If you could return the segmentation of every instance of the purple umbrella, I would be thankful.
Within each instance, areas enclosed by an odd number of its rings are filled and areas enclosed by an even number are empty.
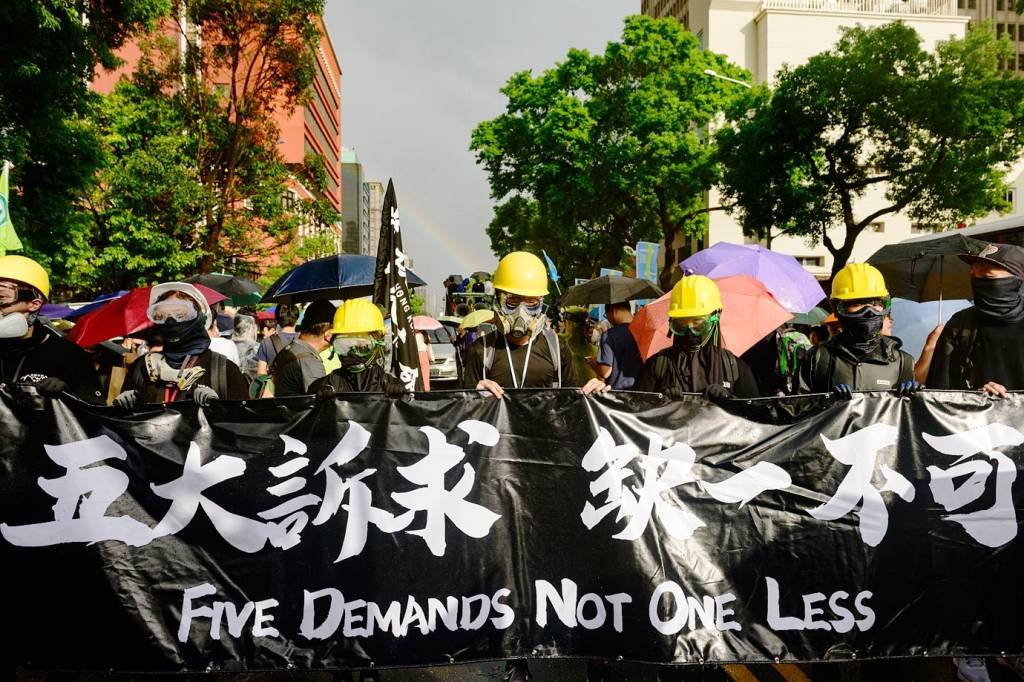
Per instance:
[[[806,313],[827,296],[815,278],[792,256],[771,251],[756,245],[742,245],[720,242],[708,248],[698,252],[681,262],[680,266],[685,274],[700,274],[713,279],[742,274],[749,275],[760,281],[786,310],[795,313]]]

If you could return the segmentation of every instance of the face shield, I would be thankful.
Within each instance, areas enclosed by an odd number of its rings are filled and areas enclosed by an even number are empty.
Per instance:
[[[382,363],[386,344],[383,338],[379,338],[370,334],[354,334],[350,335],[335,335],[332,339],[332,346],[334,351],[347,371],[358,373],[364,371],[375,363]]]
[[[533,335],[543,328],[539,323],[544,313],[543,297],[532,297],[506,293],[502,293],[499,297],[496,312],[505,333],[515,338],[522,338]]]

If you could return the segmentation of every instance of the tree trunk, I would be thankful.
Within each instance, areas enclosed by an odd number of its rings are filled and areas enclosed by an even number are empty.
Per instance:
[[[659,274],[659,287],[664,291],[668,291],[672,283],[672,272],[676,264],[673,249],[673,244],[679,231],[678,226],[670,219],[667,205],[663,198],[659,196],[658,212],[659,220],[664,238],[663,248],[664,252],[664,265]]]

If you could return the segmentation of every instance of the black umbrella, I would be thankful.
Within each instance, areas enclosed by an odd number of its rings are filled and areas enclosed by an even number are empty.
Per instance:
[[[474,279],[478,281],[489,281],[491,278],[491,274],[483,271],[478,271],[471,274],[471,279]]]
[[[972,297],[968,265],[957,257],[962,254],[976,254],[986,246],[986,242],[966,237],[958,232],[925,240],[905,242],[884,246],[867,259],[868,263],[876,267],[884,276],[887,288],[892,296],[918,302],[948,299],[964,299]]]
[[[201,284],[229,298],[232,305],[254,305],[260,301],[260,289],[257,284],[247,279],[224,273],[210,273],[191,276],[183,281],[193,284]]]
[[[267,291],[262,299],[263,303],[295,303],[326,299],[349,299],[373,296],[377,261],[374,256],[354,254],[340,254],[313,260],[297,266],[280,277]],[[411,271],[407,271],[409,287],[425,286],[425,282]]]
[[[602,276],[568,288],[561,301],[562,306],[618,303],[640,299],[655,299],[660,297],[664,294],[658,287],[648,281],[615,275],[617,276]]]

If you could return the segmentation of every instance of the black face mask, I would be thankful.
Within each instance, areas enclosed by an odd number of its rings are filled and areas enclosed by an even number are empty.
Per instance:
[[[845,338],[847,346],[861,354],[870,352],[877,348],[881,338],[881,330],[884,322],[885,314],[866,307],[855,314],[837,314],[842,327],[842,333]]]
[[[1024,319],[1024,301],[1021,297],[1020,292],[1022,279],[1014,276],[997,278],[971,278],[971,285],[973,293],[975,307],[980,313],[989,318],[1003,322],[1019,321]]]

